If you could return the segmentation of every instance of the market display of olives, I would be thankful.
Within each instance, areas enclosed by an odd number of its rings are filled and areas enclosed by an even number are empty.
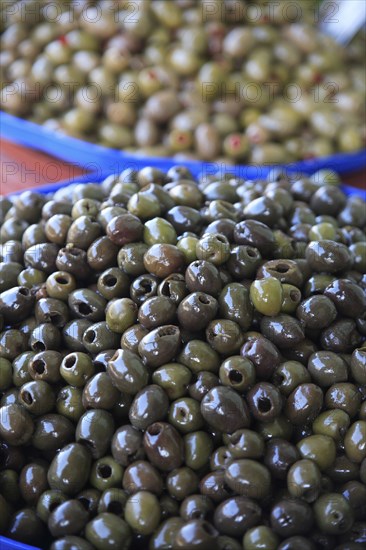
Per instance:
[[[190,159],[231,163],[276,164],[361,150],[366,141],[365,110],[366,89],[364,75],[365,34],[362,30],[346,48],[319,30],[319,4],[317,0],[278,1],[256,0],[40,0],[10,0],[0,4],[2,27],[0,65],[2,108],[9,113],[44,125],[49,129],[134,154],[173,157],[179,162]],[[340,17],[337,5],[330,4],[326,16],[330,22]]]
[[[0,301],[0,535],[47,550],[281,550],[360,550],[366,546],[366,279],[366,202],[342,192],[338,175],[330,170],[296,178],[278,170],[270,172],[266,180],[243,180],[231,174],[194,178],[185,166],[175,166],[166,173],[157,168],[129,169],[107,178],[100,184],[73,184],[47,196],[31,190],[1,199]]]

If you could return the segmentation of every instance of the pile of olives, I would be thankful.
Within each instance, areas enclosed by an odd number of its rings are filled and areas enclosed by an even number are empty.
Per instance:
[[[227,174],[220,178],[204,175],[196,181],[184,166],[174,166],[166,173],[151,166],[110,176],[101,183],[73,184],[48,196],[30,191],[1,199],[0,301],[0,534],[48,550],[362,550],[366,543],[366,203],[361,198],[344,195],[337,174],[324,170],[311,177],[291,178],[276,168],[266,180],[248,181]]]
[[[179,162],[190,159],[217,160],[227,163],[282,163],[363,149],[366,140],[365,111],[366,88],[364,74],[365,35],[361,32],[346,49],[318,30],[318,1],[306,0],[269,2],[265,0],[99,0],[21,0],[1,3],[3,30],[0,43],[1,103],[6,111],[69,135],[135,154],[158,156],[172,156]],[[328,18],[337,18],[337,14],[327,13]]]

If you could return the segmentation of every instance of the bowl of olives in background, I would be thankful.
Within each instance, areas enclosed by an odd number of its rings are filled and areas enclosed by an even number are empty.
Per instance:
[[[301,168],[310,173],[325,167],[342,169],[365,165],[365,91],[364,68],[365,35],[361,31],[346,48],[319,31],[317,3],[311,0],[292,2],[282,0],[271,5],[263,0],[253,2],[204,0],[135,1],[115,0],[66,2],[29,0],[1,3],[2,23],[0,66],[2,85],[3,135],[73,161],[99,161],[111,171],[117,171],[117,163],[122,164],[124,156],[172,158],[177,162],[215,162],[227,165],[276,165],[301,163]]]

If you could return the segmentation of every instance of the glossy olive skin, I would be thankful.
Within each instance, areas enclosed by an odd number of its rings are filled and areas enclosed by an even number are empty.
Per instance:
[[[213,264],[204,260],[196,260],[187,267],[185,274],[185,282],[190,292],[203,292],[215,297],[220,293],[222,286],[218,270]]]
[[[353,511],[355,519],[356,520],[362,519],[364,517],[365,509],[365,486],[361,481],[353,480],[345,483],[341,488],[341,493],[350,505]]]
[[[58,537],[68,535],[72,535],[80,533],[88,521],[88,514],[87,512],[79,500],[73,499],[60,504],[50,515],[48,519],[48,527],[53,537]]]
[[[248,245],[240,245],[232,248],[227,264],[230,273],[235,280],[241,280],[245,278],[251,278],[255,273],[260,264],[262,257],[258,249]]]
[[[46,469],[43,465],[35,463],[29,463],[21,470],[19,478],[19,484],[21,496],[27,504],[34,505],[38,500],[41,494],[48,488],[47,477],[47,473]]]
[[[337,279],[327,286],[324,291],[324,295],[330,299],[334,304],[339,314],[354,318],[358,317],[364,313],[366,306],[366,298],[365,294],[360,287],[351,281],[344,279]]]
[[[351,421],[349,415],[345,411],[338,409],[332,409],[321,413],[320,413],[313,423],[312,427],[315,434],[319,434],[328,435],[334,439],[337,444],[342,444],[345,435],[350,425]]]
[[[204,467],[209,463],[210,456],[213,450],[213,441],[211,436],[202,430],[189,432],[184,437],[185,464],[194,471],[199,470]]]
[[[330,325],[335,319],[337,315],[337,311],[332,301],[326,296],[319,295],[321,296],[313,296],[302,302],[298,307],[296,311],[296,314],[299,320],[302,321],[305,327],[311,329],[323,329]]]
[[[52,461],[47,475],[49,484],[52,489],[57,489],[69,495],[75,495],[84,487],[88,479],[91,462],[91,456],[87,448],[78,443],[70,443],[59,452]]]
[[[51,387],[47,382],[40,380],[35,380],[26,383],[21,386],[18,397],[18,402],[27,410],[35,415],[41,415],[49,412],[54,408],[56,397]]]
[[[308,369],[314,381],[315,382],[322,387],[326,387],[338,382],[346,382],[348,379],[348,371],[346,363],[343,359],[333,352],[320,351],[311,355],[308,362]]]
[[[366,458],[366,422],[362,420],[358,420],[352,424],[345,435],[344,440],[344,445],[346,454],[352,462],[361,463],[364,458]]]
[[[351,256],[346,246],[340,243],[336,243],[335,241],[325,240],[320,241],[313,241],[307,246],[306,253],[306,258],[311,268],[315,271],[334,273],[346,268],[351,264]]]
[[[270,471],[273,477],[280,479],[286,479],[290,467],[300,459],[300,454],[296,446],[285,439],[277,438],[275,437],[268,441],[266,446],[266,450],[264,458],[264,463]]]
[[[131,463],[125,470],[123,478],[123,488],[127,493],[132,494],[142,490],[151,492],[159,496],[163,491],[163,481],[161,476],[157,469],[152,466],[149,462],[141,460]]]
[[[85,531],[86,538],[90,542],[92,546],[100,550],[107,548],[119,548],[122,550],[126,550],[129,548],[131,540],[131,532],[127,523],[122,519],[110,513],[102,513],[99,514],[87,524]]]
[[[69,296],[68,303],[70,308],[75,315],[79,317],[88,319],[90,321],[95,322],[102,321],[104,317],[104,310],[106,306],[106,300],[94,292],[88,289],[74,290]]]
[[[143,233],[143,225],[137,216],[127,213],[115,217],[110,220],[106,228],[106,232],[111,241],[115,244],[119,246],[136,241],[140,241]]]
[[[107,236],[103,236],[96,239],[88,248],[86,256],[87,260],[87,265],[93,270],[99,272],[111,267],[115,266],[118,252],[118,248]]]
[[[184,255],[176,246],[169,244],[155,244],[148,249],[144,256],[144,266],[148,272],[161,278],[164,278],[175,272],[179,272],[184,264]]]
[[[250,422],[248,407],[243,399],[232,389],[224,386],[218,386],[208,392],[201,402],[201,413],[206,422],[214,429],[231,433],[238,429],[248,427]]]
[[[218,531],[209,523],[202,520],[190,520],[177,530],[173,543],[173,550],[184,549],[190,550],[196,547],[200,548],[203,550],[207,550],[211,548],[215,548],[218,535]]]
[[[151,537],[150,542],[150,546],[152,550],[158,550],[161,546],[166,545],[172,545],[173,541],[178,530],[184,523],[180,517],[171,517],[162,522],[162,523]]]
[[[113,435],[111,443],[111,449],[113,457],[116,461],[123,466],[127,466],[132,462],[136,460],[143,459],[145,455],[145,452],[143,446],[143,437],[142,433],[134,428],[129,424],[117,429]]]
[[[238,352],[243,342],[243,336],[239,324],[229,319],[215,319],[209,323],[206,329],[206,338],[208,342],[214,350],[223,355],[229,355]]]
[[[139,324],[135,324],[128,328],[123,334],[121,338],[120,345],[121,348],[132,352],[136,354],[138,353],[138,347],[139,343],[144,336],[148,333],[148,330],[143,327]]]
[[[314,420],[320,411],[323,403],[323,394],[319,386],[309,383],[301,384],[289,395],[286,403],[285,410],[287,417],[295,424],[304,424],[305,422]]]
[[[93,354],[106,350],[116,348],[119,346],[120,339],[117,333],[112,332],[105,321],[101,321],[90,326],[85,332],[83,336],[83,345],[87,351]]]
[[[177,307],[179,304],[188,293],[183,274],[177,273],[173,273],[167,277],[162,281],[158,287],[157,294],[168,297]],[[178,245],[179,248],[179,242]]]
[[[120,517],[123,517],[123,513],[125,504],[127,500],[127,496],[126,492],[122,489],[118,489],[115,487],[107,489],[102,493],[98,499],[97,513],[110,512]]]
[[[49,322],[55,325],[56,327],[61,328],[68,322],[69,318],[69,314],[68,309],[66,305],[63,301],[55,299],[49,298],[42,298],[38,300],[35,309],[35,316],[38,323],[45,323]]]
[[[19,279],[24,270],[22,270],[22,265],[16,262],[8,261],[10,262],[6,262],[0,261],[0,291],[2,292],[10,289],[18,284],[21,286],[29,286],[25,283],[24,276],[22,281]]]
[[[56,265],[57,269],[63,272],[66,272],[79,279],[86,279],[90,274],[90,268],[87,262],[87,253],[83,250],[77,247],[61,248],[58,252],[56,260]]]
[[[72,274],[65,271],[56,271],[48,276],[46,283],[46,288],[48,296],[52,298],[67,301],[69,295],[76,287],[76,282],[74,277]]]
[[[121,484],[123,473],[123,469],[112,457],[107,455],[95,461],[92,466],[89,481],[90,485],[97,491],[101,491],[116,487]]]
[[[115,267],[112,267],[107,269],[98,277],[97,288],[99,292],[102,296],[108,300],[119,297],[123,297],[127,295],[130,282],[128,276],[119,269]]]
[[[224,464],[231,458],[259,458],[264,455],[265,445],[263,437],[254,431],[249,429],[241,429],[231,434],[226,434],[223,439],[227,446],[228,447],[223,447],[223,455],[222,459]],[[211,461],[213,461],[213,457],[211,457]]]
[[[181,501],[188,496],[198,491],[199,481],[199,477],[197,473],[187,466],[182,467],[174,470],[167,475],[166,482],[166,487],[168,492],[171,497]]]
[[[279,390],[274,385],[267,382],[256,383],[246,394],[246,399],[251,413],[254,417],[256,419],[263,422],[272,420],[281,413],[283,402],[282,397]]]
[[[64,386],[59,392],[56,399],[56,407],[57,413],[65,417],[74,422],[77,422],[84,412],[84,408],[82,402],[82,393],[81,389],[70,385],[68,386]]]
[[[59,329],[50,323],[44,323],[37,326],[32,331],[30,335],[29,344],[32,350],[38,352],[38,351],[51,350],[58,349],[60,345],[61,341],[61,337]]]
[[[239,494],[251,498],[260,500],[269,495],[270,489],[270,472],[266,467],[251,459],[239,459],[231,461],[228,466],[225,472],[224,476],[226,484],[233,490]]]
[[[212,372],[208,371],[201,371],[194,377],[195,381],[190,384],[188,388],[188,392],[190,396],[197,401],[201,401],[207,393],[218,385],[219,379],[217,375]]]
[[[366,383],[366,364],[365,357],[366,353],[363,347],[353,351],[351,359],[350,367],[352,375],[355,381],[361,384]]]
[[[0,294],[0,307],[1,313],[5,321],[10,324],[17,323],[27,318],[30,314],[35,301],[34,297],[27,287],[16,287],[6,290]]]
[[[349,318],[342,318],[335,321],[328,327],[322,331],[320,341],[321,344],[324,349],[340,353],[348,353],[354,351],[352,350],[362,344],[362,335],[357,331],[357,326],[354,320]]]
[[[254,384],[256,375],[255,367],[251,361],[245,357],[234,355],[224,360],[219,369],[219,375],[221,383],[231,387],[239,391],[243,391],[248,389]]]
[[[179,363],[168,363],[163,365],[154,371],[152,375],[152,382],[162,387],[170,400],[173,400],[184,396],[187,392],[192,376],[190,369],[184,365]]]
[[[226,499],[230,496],[231,492],[225,480],[224,470],[216,470],[206,475],[201,479],[200,484],[200,493],[205,496],[209,498],[214,502],[217,503],[221,502]]]
[[[42,416],[35,420],[35,425],[32,437],[32,445],[36,448],[42,451],[55,451],[73,440],[75,428],[71,421],[65,417],[57,414],[50,413]]]
[[[220,362],[219,354],[207,343],[201,340],[192,339],[184,347],[178,357],[178,361],[187,367],[195,374],[201,371],[207,371],[215,373],[219,370]]]
[[[53,509],[64,502],[68,501],[68,497],[60,491],[48,489],[41,494],[38,500],[36,507],[37,514],[40,518],[40,519],[46,523]]]
[[[144,302],[140,307],[138,315],[138,319],[141,325],[150,330],[154,328],[174,322],[176,313],[176,309],[171,300],[167,297],[161,296],[152,297],[144,301]]]
[[[329,388],[325,395],[325,404],[327,408],[338,409],[345,411],[352,419],[358,412],[361,402],[361,395],[357,387],[353,384],[344,382],[345,383],[336,383],[329,387]]]
[[[42,544],[42,541],[46,535],[45,527],[42,521],[38,517],[34,509],[29,507],[26,507],[14,513],[9,522],[7,530],[7,535],[11,538],[23,543],[37,545]]]
[[[305,437],[300,441],[297,444],[298,449],[302,457],[310,459],[314,461],[322,471],[331,467],[336,457],[336,447],[334,441],[331,437],[324,435],[310,435]]]
[[[243,535],[247,529],[248,529],[259,522],[261,514],[261,508],[252,500],[243,496],[237,496],[226,500],[219,504],[215,511],[214,518],[214,524],[220,533],[236,537]]]
[[[180,508],[180,516],[186,521],[193,519],[206,519],[212,513],[214,509],[213,504],[209,499],[202,495],[196,494],[188,496],[182,501]]]
[[[178,353],[181,342],[181,335],[179,327],[175,325],[165,325],[153,330],[143,337],[139,344],[138,348],[139,354],[145,364],[151,368],[156,368],[172,360]]]
[[[113,385],[109,376],[104,372],[100,372],[88,380],[83,389],[82,401],[85,409],[91,408],[95,409],[99,408],[109,410],[117,403],[119,396],[119,390]]]
[[[184,456],[184,451],[183,440],[176,429],[168,423],[162,422],[158,422],[149,426],[144,435],[143,440],[144,449],[150,462],[162,471],[169,471],[180,466],[183,462]]]
[[[1,357],[10,361],[14,359],[21,353],[27,350],[26,340],[27,340],[26,336],[20,330],[14,329],[8,329],[0,333],[0,345]]]
[[[193,326],[198,331],[204,329],[215,317],[218,310],[218,304],[216,299],[211,295],[201,292],[195,292],[190,294],[181,301],[178,307],[177,312],[178,321],[182,327],[188,330]]]
[[[61,538],[60,538],[53,542],[51,546],[51,550],[70,550],[76,547],[81,550],[93,550],[93,547],[84,539],[78,536],[72,535],[67,535]]]
[[[353,523],[353,516],[351,508],[345,498],[341,495],[333,493],[329,493],[321,496],[314,505],[314,511],[316,522],[324,533],[338,535],[349,530]]]
[[[236,322],[240,327],[244,331],[248,330],[252,321],[252,313],[253,309],[249,297],[248,289],[243,285],[239,283],[230,283],[223,288],[220,294],[218,302],[220,309],[220,315],[224,318]]]
[[[304,278],[300,269],[297,263],[290,259],[280,259],[278,260],[270,260],[261,265],[257,272],[257,278],[261,278],[274,277],[278,279],[281,283],[294,285],[294,286],[299,288],[302,286]]]
[[[80,352],[75,352],[66,355],[63,359],[60,366],[60,375],[66,382],[73,386],[82,388],[88,380],[94,373],[94,366],[90,357],[86,353]]]
[[[280,313],[283,299],[283,290],[280,282],[275,276],[262,279],[258,279],[251,284],[250,291],[250,298],[255,308],[261,313],[265,315],[276,315]]]
[[[259,377],[263,380],[267,380],[271,378],[275,370],[279,366],[281,362],[279,350],[277,348],[269,339],[261,336],[248,339],[243,345],[240,351],[241,355],[250,360],[253,364]]]
[[[107,371],[113,383],[118,390],[134,395],[146,385],[148,378],[148,372],[139,358],[138,355],[126,350],[121,349],[116,351],[112,358],[108,363]]]
[[[137,320],[138,309],[135,303],[129,298],[124,298],[118,299],[116,298],[108,303],[105,313],[106,322],[109,329],[114,332],[121,334],[127,329],[134,324]]]
[[[285,314],[281,314],[273,317],[263,317],[261,321],[261,330],[264,336],[268,338],[276,345],[281,348],[289,348],[301,342],[305,337],[301,324],[295,319],[289,315]]]
[[[178,235],[179,235],[185,232],[190,232],[197,233],[202,225],[202,220],[200,215],[198,211],[194,208],[187,206],[181,205],[170,208],[166,214],[166,219],[172,224]]]
[[[56,260],[58,256],[59,251],[59,247],[52,243],[40,243],[42,244],[35,245],[27,249],[24,254],[24,261],[25,265],[38,269],[45,272],[49,274],[56,270]]]
[[[292,499],[280,500],[272,508],[270,516],[270,523],[273,530],[279,535],[283,537],[288,537],[302,534],[307,535],[312,527],[314,522],[312,509],[305,501],[295,498]]]
[[[132,425],[136,428],[144,431],[150,424],[164,419],[168,412],[169,404],[169,400],[164,390],[160,386],[153,384],[145,387],[137,393],[131,405],[129,412],[129,419]]]
[[[105,455],[110,443],[114,430],[114,420],[112,414],[102,409],[92,409],[85,412],[80,418],[76,427],[75,436],[76,441],[86,445],[93,458],[96,459],[103,457]]]
[[[268,257],[273,250],[275,241],[271,230],[266,224],[255,220],[247,220],[238,223],[234,230],[234,239],[237,244],[242,245],[248,245],[252,247],[257,248],[264,257]]]
[[[265,525],[257,525],[259,526],[253,527],[246,532],[243,539],[243,548],[246,550],[253,550],[259,547],[267,548],[265,549],[270,550],[278,548],[279,539],[277,535],[270,528]]]
[[[0,408],[0,414],[1,420],[0,429],[0,433],[5,442],[15,446],[23,445],[31,439],[34,428],[33,422],[28,412],[17,403],[6,405]]]
[[[156,529],[160,522],[161,513],[158,499],[155,495],[147,491],[139,491],[127,499],[125,510],[125,519],[135,533],[143,535],[149,535]]]
[[[314,502],[319,496],[321,489],[321,472],[317,465],[313,461],[306,459],[295,462],[289,469],[287,476],[287,488],[292,497],[302,498],[308,502]]]

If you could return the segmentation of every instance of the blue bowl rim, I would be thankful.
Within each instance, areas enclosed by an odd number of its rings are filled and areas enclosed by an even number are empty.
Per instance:
[[[134,155],[115,149],[110,148],[66,135],[31,121],[19,118],[4,111],[0,110],[0,135],[4,138],[28,146],[66,161],[78,164],[91,171],[99,169],[113,171],[119,171],[120,166],[143,162],[147,165],[158,166],[159,164],[166,167],[182,163],[179,160],[167,157],[154,157]],[[340,173],[346,173],[366,167],[366,148],[359,151],[348,153],[339,153],[327,156],[280,165],[292,172],[313,173],[320,169],[332,167]],[[248,173],[248,178],[253,178],[250,171],[259,169],[268,171],[274,166],[269,164],[261,166],[253,164],[247,165],[237,165],[237,168]],[[202,161],[184,160],[185,165],[196,172]],[[220,167],[220,163],[206,163]],[[80,165],[81,158],[84,163]]]

